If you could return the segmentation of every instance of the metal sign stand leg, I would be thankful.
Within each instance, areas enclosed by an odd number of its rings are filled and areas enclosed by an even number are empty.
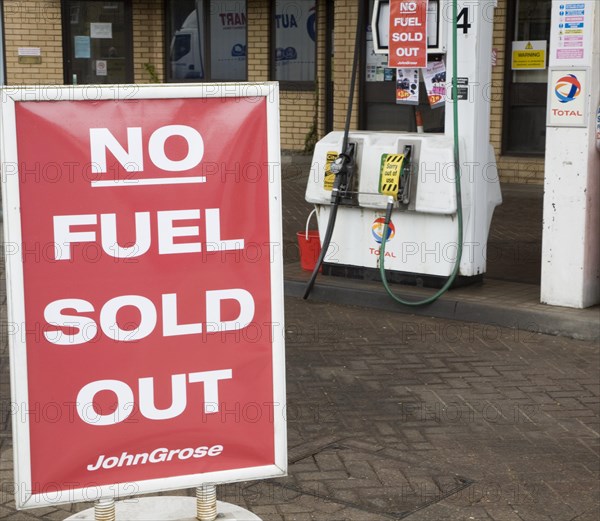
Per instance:
[[[209,521],[221,520],[226,521],[262,521],[259,517],[247,510],[229,503],[217,501],[216,496],[216,486],[211,484],[196,487],[196,497],[182,496],[160,496],[136,498],[117,502],[112,498],[102,498],[96,502],[94,507],[68,517],[65,521]]]
[[[197,519],[200,521],[214,521],[217,516],[216,486],[214,485],[207,484],[196,488],[196,497]]]
[[[95,502],[94,511],[94,521],[116,521],[116,511],[115,502],[114,498],[101,498]]]

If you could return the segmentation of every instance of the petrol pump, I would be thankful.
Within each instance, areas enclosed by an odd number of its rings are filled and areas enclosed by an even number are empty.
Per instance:
[[[490,115],[492,34],[495,0],[446,0],[418,2],[382,1],[375,1],[372,24],[376,52],[387,52],[406,56],[417,37],[402,36],[406,31],[413,36],[415,27],[427,33],[427,48],[423,50],[426,59],[443,58],[447,72],[444,133],[427,133],[356,131],[333,131],[318,142],[315,148],[305,198],[316,207],[322,247],[321,255],[305,294],[307,299],[321,263],[324,273],[369,278],[381,276],[389,292],[388,280],[402,281],[408,277],[418,278],[440,289],[434,299],[455,283],[478,280],[486,270],[486,246],[494,208],[502,202],[494,151],[489,141]],[[408,302],[395,298],[403,303],[413,305],[429,302]]]

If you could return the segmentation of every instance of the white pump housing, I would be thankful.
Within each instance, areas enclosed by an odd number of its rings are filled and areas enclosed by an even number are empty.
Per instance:
[[[455,174],[452,139],[440,134],[424,134],[381,132],[350,132],[349,141],[356,144],[357,206],[340,206],[331,245],[325,259],[326,263],[377,269],[384,217],[389,197],[378,194],[381,155],[401,153],[407,145],[412,147],[411,175],[412,179],[409,203],[396,208],[392,216],[392,232],[386,244],[386,269],[417,274],[447,276],[452,272],[457,252],[457,209],[455,187]],[[459,275],[474,276],[485,272],[486,246],[493,210],[501,200],[493,149],[489,145],[486,168],[476,171],[464,165],[461,179],[464,238],[464,246]],[[317,205],[319,229],[323,237],[329,218],[332,192],[324,188],[326,154],[342,150],[343,132],[332,132],[316,144],[306,196],[306,200]]]
[[[455,191],[454,138],[453,104],[458,102],[458,120],[463,222],[463,252],[458,275],[469,277],[482,274],[486,271],[487,243],[493,209],[502,201],[494,151],[489,141],[490,118],[491,54],[495,0],[457,0],[458,18],[461,22],[457,40],[458,82],[460,86],[458,100],[451,99],[452,59],[453,54],[451,0],[440,0],[438,7],[439,34],[446,35],[435,52],[442,53],[446,50],[447,91],[444,134],[357,131],[349,133],[349,142],[355,144],[356,178],[354,204],[346,204],[339,207],[334,233],[324,263],[377,269],[383,224],[388,197],[378,193],[381,159],[382,154],[400,154],[407,145],[411,147],[411,185],[406,199],[396,204],[392,217],[391,233],[386,244],[385,269],[406,273],[449,276],[454,266],[457,252],[457,203]],[[331,192],[325,189],[324,180],[327,157],[342,152],[343,132],[332,132],[316,144],[305,200],[317,205],[320,234],[323,239],[331,209]]]
[[[357,145],[358,204],[362,207],[385,210],[389,198],[378,193],[380,163],[382,154],[401,154],[406,146],[412,147],[412,159],[411,163],[413,180],[417,187],[412,207],[415,211],[442,214],[456,214],[456,201],[454,181],[455,177],[452,140],[444,135],[436,134],[428,134],[356,131],[350,134],[349,141]],[[307,185],[306,201],[317,204],[330,204],[331,192],[324,189],[325,161],[327,153],[341,150],[343,142],[343,132],[332,132],[318,142],[315,148],[311,173],[311,182]]]

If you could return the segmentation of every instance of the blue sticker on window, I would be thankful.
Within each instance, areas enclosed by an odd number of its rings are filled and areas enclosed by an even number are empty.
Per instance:
[[[231,56],[234,57],[242,57],[246,56],[246,46],[238,43],[234,45],[231,52]]]
[[[293,47],[289,47],[285,48],[276,48],[276,55],[275,57],[276,61],[280,61],[295,60],[297,59],[297,50]]]

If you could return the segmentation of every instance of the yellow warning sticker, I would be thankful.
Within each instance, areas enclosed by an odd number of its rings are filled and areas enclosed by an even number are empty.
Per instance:
[[[331,171],[331,165],[339,155],[337,151],[330,151],[326,153],[325,172],[323,188],[327,191],[332,191],[334,185],[335,175]]]
[[[383,195],[392,196],[397,199],[399,189],[402,169],[405,157],[404,154],[383,154],[381,157],[381,161],[379,185],[379,193]]]
[[[546,58],[547,40],[539,40],[537,41],[512,41],[512,59],[511,66],[513,70],[542,69],[546,69]]]

